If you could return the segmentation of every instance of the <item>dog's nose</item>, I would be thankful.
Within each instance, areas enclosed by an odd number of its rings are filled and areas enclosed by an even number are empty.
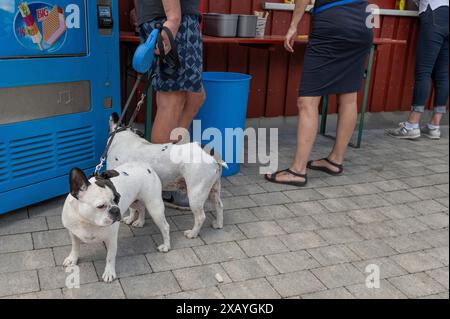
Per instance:
[[[113,206],[109,211],[109,213],[113,220],[116,222],[121,220],[121,214],[120,210],[117,206]]]

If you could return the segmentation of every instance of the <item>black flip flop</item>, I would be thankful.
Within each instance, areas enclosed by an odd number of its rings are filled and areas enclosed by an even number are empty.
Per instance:
[[[302,187],[306,186],[308,181],[307,179],[307,175],[305,174],[299,174],[295,172],[290,169],[285,169],[287,170],[282,170],[274,173],[269,177],[266,173],[265,178],[265,179],[270,182],[278,184],[290,185],[291,186]],[[303,178],[306,180],[304,182],[286,181],[284,182],[278,181],[277,182],[276,177],[280,174],[284,172],[286,172],[292,175],[298,177]]]
[[[335,163],[327,158],[323,158],[315,161],[323,161],[322,160],[327,162],[338,169],[339,171],[337,172],[333,171],[328,168],[324,166],[314,166],[313,163],[314,161],[309,161],[306,168],[317,171],[321,171],[330,175],[335,176],[341,175],[343,173],[344,169],[343,165]]]

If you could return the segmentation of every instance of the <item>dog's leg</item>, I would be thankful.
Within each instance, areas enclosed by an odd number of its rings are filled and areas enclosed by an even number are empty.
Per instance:
[[[118,230],[118,228],[114,235],[105,242],[107,249],[107,253],[106,264],[104,272],[102,276],[103,281],[107,283],[109,283],[113,281],[117,277],[115,269],[116,258],[117,252]]]
[[[221,199],[221,181],[219,176],[219,180],[215,183],[211,191],[212,198],[214,202],[216,213],[216,219],[212,224],[213,228],[218,229],[222,229],[223,227],[223,203]]]
[[[69,231],[72,243],[72,247],[70,255],[64,260],[63,265],[65,267],[73,266],[77,264],[78,262],[81,242],[79,238],[77,237]]]
[[[124,220],[126,224],[131,225],[136,228],[142,228],[145,224],[145,208],[146,210],[145,204],[140,201],[135,201],[130,207],[130,217],[132,216],[129,221],[127,218],[126,222],[124,218]]]
[[[160,230],[162,235],[163,240],[163,244],[158,247],[158,251],[163,252],[167,252],[171,249],[170,238],[170,227],[166,220],[165,213],[165,207],[161,197],[156,200],[148,201],[145,205],[150,215],[157,226]]]

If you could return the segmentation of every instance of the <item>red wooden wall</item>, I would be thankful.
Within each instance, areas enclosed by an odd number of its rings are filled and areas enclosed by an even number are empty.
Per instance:
[[[265,49],[249,48],[236,45],[227,45],[207,44],[205,48],[204,62],[206,71],[224,71],[248,73],[253,76],[250,95],[248,117],[268,117],[297,115],[296,100],[304,54],[304,46],[297,46],[295,54],[289,54],[280,46],[271,51]],[[375,30],[375,36],[380,37],[409,40],[407,45],[385,45],[379,48],[375,54],[372,82],[369,99],[369,111],[374,112],[388,111],[409,110],[413,92],[415,50],[418,28],[418,18],[401,17],[381,16],[381,28]],[[254,10],[262,11],[262,4],[266,0],[204,0],[204,12],[235,13],[251,14]],[[288,29],[292,13],[284,11],[271,11],[266,30],[267,35],[284,35]],[[128,13],[132,5],[132,1],[120,0],[121,23],[121,30],[130,30]],[[311,20],[310,15],[306,14],[299,27],[299,34],[308,34]],[[370,0],[382,8],[392,9],[395,5],[395,0]],[[331,111],[336,112],[336,98],[331,97]],[[283,0],[271,0],[271,2],[283,2]],[[362,96],[360,91],[360,101]]]

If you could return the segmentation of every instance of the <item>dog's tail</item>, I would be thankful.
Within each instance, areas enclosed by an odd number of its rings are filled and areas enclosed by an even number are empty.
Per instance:
[[[224,161],[222,159],[219,153],[215,152],[216,151],[212,148],[209,148],[207,145],[203,146],[198,143],[199,142],[193,142],[196,144],[205,152],[210,156],[212,156],[219,165],[219,166],[229,169],[228,164]]]

